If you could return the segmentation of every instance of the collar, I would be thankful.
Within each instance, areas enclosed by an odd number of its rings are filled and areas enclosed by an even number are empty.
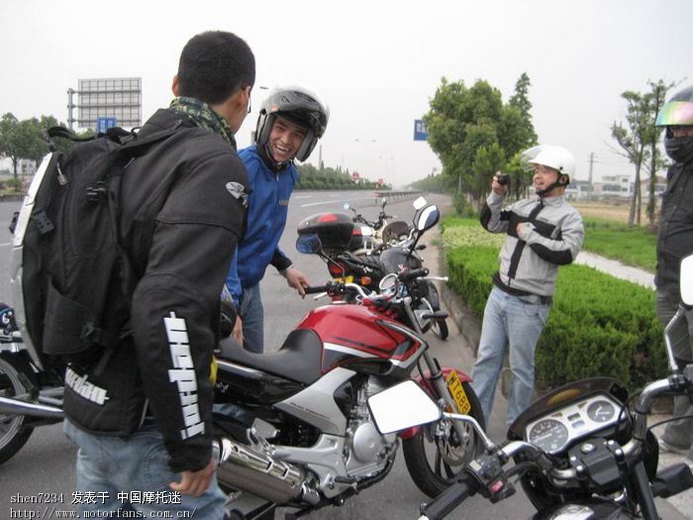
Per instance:
[[[172,101],[169,109],[174,112],[185,116],[192,120],[198,127],[205,128],[219,135],[233,147],[236,148],[236,143],[234,135],[226,120],[220,116],[207,104],[194,98],[186,97],[177,97]]]
[[[540,203],[546,206],[558,207],[562,205],[565,201],[565,195],[558,195],[560,196],[548,197],[540,197],[538,200]]]

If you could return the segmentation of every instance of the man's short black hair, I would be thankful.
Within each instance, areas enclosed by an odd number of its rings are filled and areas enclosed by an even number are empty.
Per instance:
[[[190,39],[182,51],[179,63],[178,76],[179,96],[195,98],[208,104],[219,104],[240,88],[255,85],[255,58],[250,48],[245,41],[232,33],[220,31],[209,31],[197,35]]]

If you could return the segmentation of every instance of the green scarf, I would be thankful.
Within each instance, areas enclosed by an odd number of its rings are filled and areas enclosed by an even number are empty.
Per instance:
[[[186,116],[195,122],[197,126],[207,129],[219,135],[233,147],[236,148],[236,142],[232,131],[227,122],[205,103],[197,99],[186,97],[177,97],[171,102],[170,109],[176,113]]]

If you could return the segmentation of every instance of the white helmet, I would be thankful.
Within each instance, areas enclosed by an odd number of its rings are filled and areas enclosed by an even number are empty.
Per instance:
[[[543,197],[551,192],[554,188],[567,186],[570,182],[570,175],[574,174],[575,170],[575,161],[572,153],[562,147],[550,145],[538,145],[522,152],[520,156],[520,165],[526,171],[531,171],[536,164],[542,165],[553,169],[559,172],[558,179],[543,190],[536,190],[536,194]]]
[[[558,171],[563,175],[573,175],[575,172],[575,159],[571,152],[564,148],[559,146],[547,145],[538,145],[524,151],[520,156],[520,162],[523,168],[527,171],[531,170],[533,164],[540,164],[549,167]]]

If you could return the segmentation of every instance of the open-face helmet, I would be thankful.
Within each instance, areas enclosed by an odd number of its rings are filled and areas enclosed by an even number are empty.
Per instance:
[[[537,195],[542,196],[550,192],[553,188],[567,186],[570,181],[570,175],[574,174],[576,169],[574,157],[571,152],[564,148],[559,146],[549,145],[538,145],[528,149],[521,153],[520,158],[520,164],[525,171],[532,171],[535,165],[542,165],[557,171],[558,175],[557,181],[544,190],[537,190]]]

